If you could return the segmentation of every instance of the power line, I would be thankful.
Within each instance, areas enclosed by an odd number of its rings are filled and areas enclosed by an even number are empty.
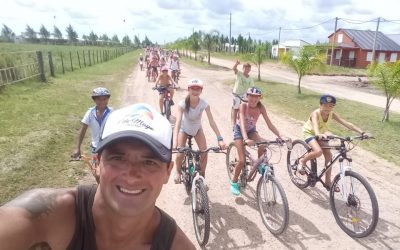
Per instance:
[[[284,30],[289,31],[298,30],[311,29],[326,23],[335,20],[335,18],[334,18],[327,20],[318,24],[312,26],[300,28],[286,29],[281,29]]]
[[[338,19],[348,23],[357,24],[362,24],[370,22],[377,22],[378,19],[377,18],[369,20],[360,20],[350,19],[344,18],[340,18]]]

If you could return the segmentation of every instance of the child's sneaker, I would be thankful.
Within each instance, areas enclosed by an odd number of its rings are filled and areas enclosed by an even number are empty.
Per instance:
[[[240,188],[237,182],[236,183],[231,181],[231,186],[230,190],[231,188],[231,193],[234,195],[239,196],[240,194]]]

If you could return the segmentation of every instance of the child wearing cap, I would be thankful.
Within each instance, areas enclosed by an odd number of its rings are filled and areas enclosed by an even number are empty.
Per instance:
[[[241,103],[239,109],[239,116],[234,127],[234,140],[238,153],[238,163],[235,169],[234,175],[231,181],[231,190],[232,194],[236,195],[240,195],[240,188],[238,184],[238,178],[244,166],[245,160],[245,144],[250,145],[254,145],[254,142],[259,142],[263,140],[258,133],[256,128],[256,124],[259,117],[261,114],[269,129],[280,139],[282,139],[282,136],[276,127],[272,123],[269,118],[265,106],[261,102],[262,94],[260,89],[256,87],[252,87],[247,89],[246,93],[248,102],[246,103]],[[258,154],[260,158],[263,152],[263,148],[259,147]]]
[[[185,147],[188,136],[193,136],[200,150],[204,150],[207,148],[206,139],[201,124],[201,119],[204,110],[206,112],[210,125],[216,136],[218,144],[221,149],[225,149],[226,145],[213,118],[209,104],[204,99],[200,98],[201,92],[202,94],[203,85],[202,81],[198,79],[193,79],[188,82],[188,94],[186,98],[179,103],[177,113],[174,135],[173,148]],[[175,183],[180,183],[181,179],[181,165],[184,157],[182,153],[178,153],[176,156],[176,172]],[[207,154],[201,154],[200,159],[201,174],[204,178],[207,162]]]
[[[174,93],[174,87],[177,87],[171,76],[168,73],[168,67],[165,66],[161,68],[161,72],[162,72],[157,78],[156,82],[155,83],[155,87],[162,87],[159,91],[159,102],[160,112],[162,112],[163,108],[163,102],[164,94],[166,94],[166,91],[169,91],[171,96],[171,100],[170,105],[174,105],[173,99]]]
[[[101,127],[104,122],[107,118],[110,113],[112,112],[113,108],[108,106],[108,104],[110,97],[110,93],[106,88],[102,87],[97,88],[93,89],[91,97],[95,104],[96,105],[88,109],[81,121],[81,126],[74,151],[71,156],[73,158],[78,158],[81,154],[81,145],[86,133],[88,127],[90,127],[92,137],[90,146],[93,154],[96,149],[100,138],[100,133]]]
[[[320,157],[323,153],[325,160],[325,164],[331,161],[332,157],[332,152],[328,149],[322,149],[322,147],[328,143],[322,139],[327,139],[327,136],[330,134],[328,125],[334,120],[345,127],[353,131],[363,134],[363,130],[359,128],[353,124],[347,121],[342,118],[336,113],[333,110],[336,104],[336,98],[331,95],[327,94],[320,97],[320,107],[312,112],[303,127],[303,134],[305,142],[312,148],[312,152],[305,155],[303,159],[299,160],[302,167],[299,171],[300,174],[305,175],[305,168],[306,164],[309,160],[314,159]],[[325,182],[327,186],[331,186],[331,169],[326,171],[325,178]]]

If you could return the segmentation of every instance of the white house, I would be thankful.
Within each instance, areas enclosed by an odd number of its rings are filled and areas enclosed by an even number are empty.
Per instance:
[[[309,45],[309,43],[302,40],[289,40],[279,44],[273,45],[271,50],[271,54],[273,58],[277,58],[279,55],[280,54],[286,54],[287,52],[291,52],[292,54],[296,56],[301,48],[305,45]],[[279,47],[279,51],[278,53],[278,49]]]

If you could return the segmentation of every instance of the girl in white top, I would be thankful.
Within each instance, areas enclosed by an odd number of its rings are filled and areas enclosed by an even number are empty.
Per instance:
[[[204,110],[205,110],[211,127],[216,134],[218,143],[221,149],[225,149],[226,145],[213,118],[210,107],[206,101],[200,98],[200,94],[202,93],[203,85],[202,81],[197,79],[193,79],[188,82],[188,96],[178,104],[178,110],[174,132],[173,148],[185,147],[188,135],[193,136],[200,150],[204,150],[207,148],[206,139],[201,124],[201,118]],[[177,174],[175,179],[175,183],[180,183],[181,169],[181,165],[184,157],[183,153],[178,153],[176,156],[176,168]],[[207,163],[207,154],[202,154],[200,157],[201,175],[205,177],[205,171]]]

